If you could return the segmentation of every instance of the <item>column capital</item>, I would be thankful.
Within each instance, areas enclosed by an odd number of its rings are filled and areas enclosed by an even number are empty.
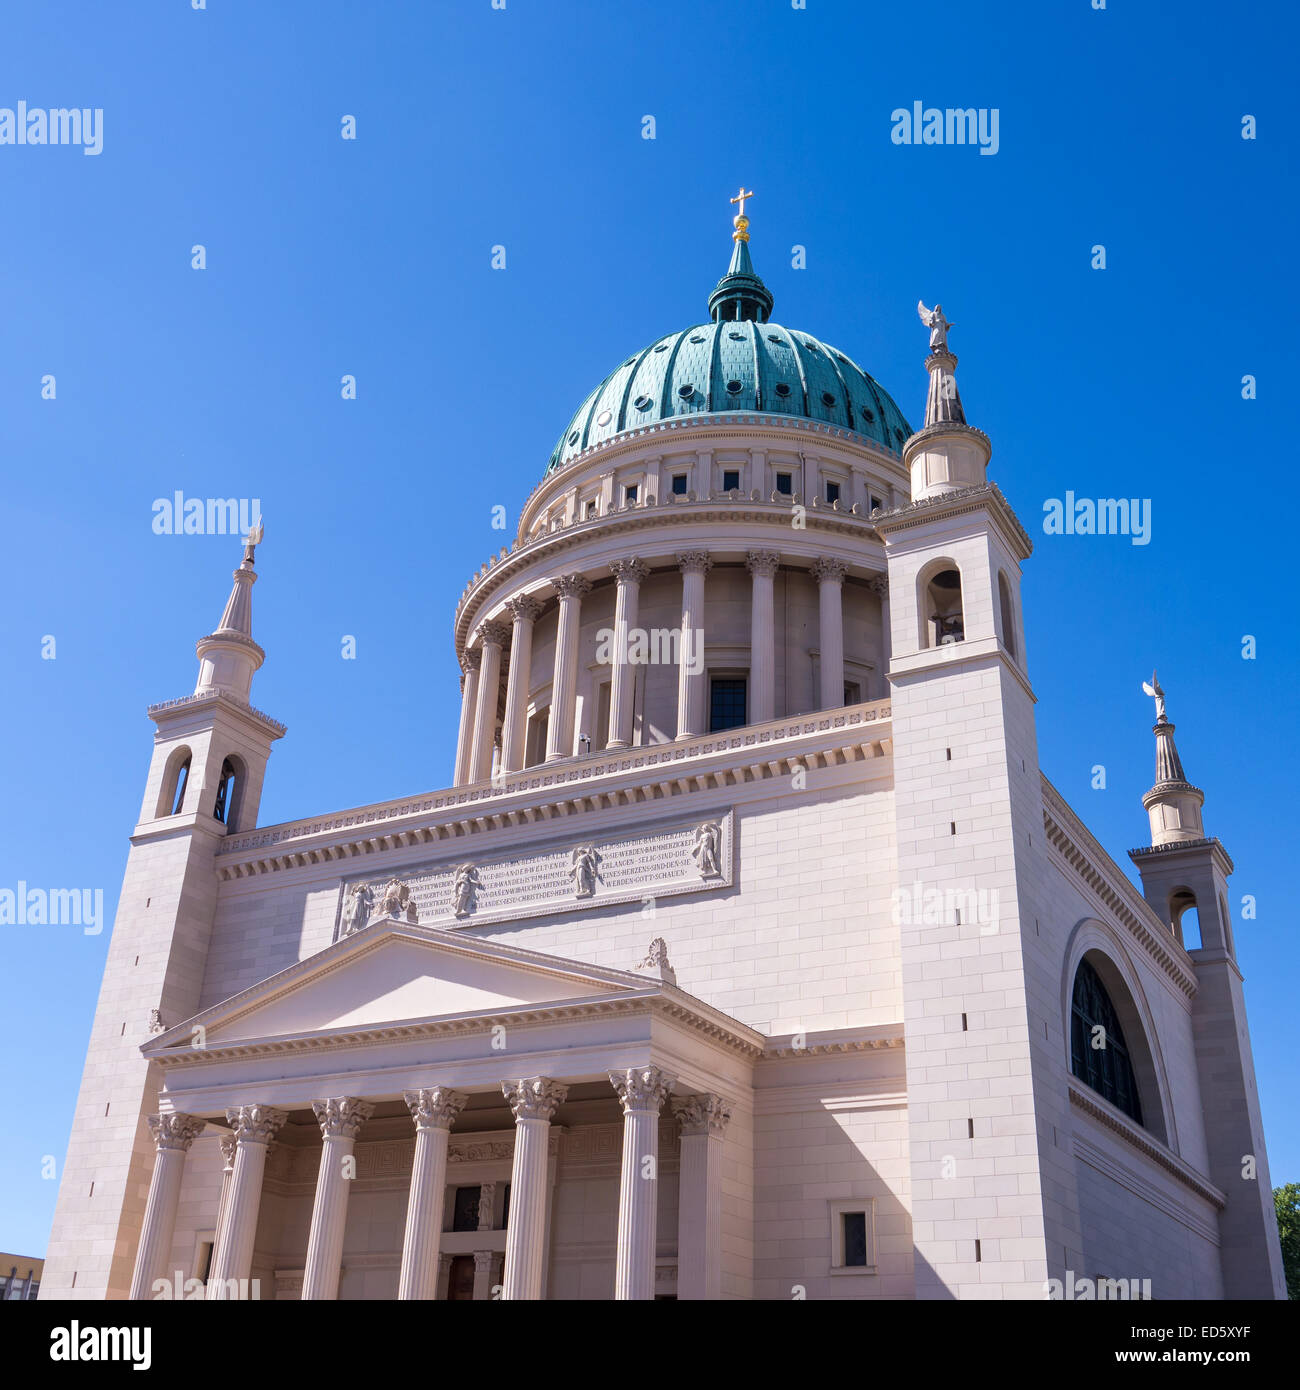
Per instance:
[[[887,575],[876,575],[868,580],[868,587],[879,599],[887,599],[889,595],[889,581]]]
[[[202,1118],[174,1112],[148,1117],[147,1122],[158,1150],[176,1150],[187,1151],[206,1125]]]
[[[683,574],[694,572],[705,573],[712,567],[712,561],[708,551],[690,551],[677,554],[677,562]]]
[[[702,1134],[722,1136],[731,1118],[731,1107],[720,1095],[705,1092],[685,1097],[674,1097],[672,1103],[673,1111],[684,1137]]]
[[[481,622],[475,632],[475,636],[480,643],[485,645],[490,644],[503,647],[508,643],[510,635],[510,628],[506,623],[493,620]]]
[[[773,577],[779,568],[780,562],[779,553],[767,551],[748,551],[746,557],[746,567],[752,575],[767,577]]]
[[[476,1275],[480,1275],[490,1273],[492,1262],[495,1257],[495,1252],[490,1250],[472,1252]]]
[[[468,1100],[468,1096],[444,1086],[434,1086],[405,1092],[403,1097],[417,1129],[450,1129]]]
[[[354,1140],[364,1122],[372,1115],[375,1108],[374,1103],[351,1097],[339,1097],[314,1101],[312,1107],[320,1126],[323,1138],[341,1138]]]
[[[650,574],[650,567],[643,561],[637,557],[629,557],[611,563],[609,567],[620,584],[638,584],[644,581]]]
[[[543,610],[543,604],[539,599],[526,595],[519,595],[507,601],[507,607],[515,621],[534,622]]]
[[[817,560],[810,568],[811,575],[820,583],[843,583],[847,570],[847,565],[837,560],[823,557]]]
[[[590,581],[580,574],[571,574],[552,578],[550,581],[560,599],[575,597],[579,598],[589,592],[592,586]]]
[[[227,1108],[226,1119],[234,1130],[237,1141],[243,1143],[269,1144],[288,1118],[287,1113],[265,1105],[256,1104]]]
[[[553,1118],[557,1108],[567,1098],[568,1086],[546,1077],[538,1077],[502,1081],[502,1091],[517,1121],[527,1119],[543,1120],[549,1123]]]
[[[221,1135],[219,1141],[220,1148],[223,1158],[225,1168],[230,1169],[233,1165],[237,1148],[237,1137],[234,1133],[226,1132]]]
[[[625,1114],[635,1110],[659,1112],[668,1093],[676,1083],[676,1078],[653,1065],[608,1072],[610,1082],[617,1093]]]
[[[481,664],[481,652],[477,650],[466,650],[459,658],[459,662],[462,672],[467,675],[472,671],[479,671]]]

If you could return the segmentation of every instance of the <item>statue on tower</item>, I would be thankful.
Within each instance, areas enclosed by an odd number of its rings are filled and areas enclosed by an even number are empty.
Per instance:
[[[1142,686],[1144,693],[1156,701],[1156,709],[1157,723],[1167,723],[1165,693],[1159,683],[1156,671],[1153,668],[1153,674],[1150,683],[1143,681]]]
[[[260,515],[244,539],[244,553],[243,560],[245,564],[253,565],[255,558],[255,548],[263,539],[264,529]]]
[[[949,329],[954,326],[944,316],[941,304],[937,303],[933,310],[927,309],[922,301],[918,300],[917,311],[922,322],[930,331],[930,352],[948,352],[947,334]]]

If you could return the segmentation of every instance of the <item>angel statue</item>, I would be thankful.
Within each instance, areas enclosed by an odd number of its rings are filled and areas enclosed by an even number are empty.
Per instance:
[[[948,331],[953,325],[948,322],[943,313],[941,304],[936,304],[933,310],[927,309],[922,301],[918,300],[917,311],[922,322],[930,331],[930,352],[948,352],[947,335]]]
[[[471,863],[465,863],[455,867],[453,884],[453,912],[456,917],[467,916],[476,909],[476,892],[481,886],[476,867]]]
[[[599,856],[592,845],[577,846],[572,852],[570,873],[575,883],[575,896],[580,897],[591,897],[594,893],[596,884]]]
[[[694,842],[689,855],[696,860],[698,869],[702,877],[706,878],[720,875],[720,826],[715,822],[705,822],[696,827],[694,833]]]
[[[1147,696],[1154,698],[1156,705],[1157,724],[1167,722],[1165,694],[1158,681],[1156,672],[1153,668],[1153,674],[1150,683],[1142,682],[1142,689]]]
[[[244,539],[244,562],[250,564],[254,563],[254,554],[255,548],[263,539],[264,529],[260,515]]]
[[[353,883],[348,887],[343,908],[340,936],[349,936],[362,929],[367,925],[373,902],[372,890],[368,883]]]

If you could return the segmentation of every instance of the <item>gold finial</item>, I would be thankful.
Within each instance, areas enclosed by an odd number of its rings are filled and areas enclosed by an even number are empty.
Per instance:
[[[743,183],[737,195],[729,200],[734,204],[739,203],[739,213],[733,220],[733,224],[736,229],[733,233],[733,240],[747,242],[749,238],[748,233],[749,220],[745,215],[745,201],[756,195],[751,191],[744,190]]]

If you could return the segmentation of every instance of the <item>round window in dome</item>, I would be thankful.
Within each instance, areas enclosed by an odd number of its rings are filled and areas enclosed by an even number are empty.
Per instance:
[[[576,445],[580,437],[580,432],[575,430],[568,436],[568,442],[570,446]]]
[[[650,397],[643,395],[639,395],[633,403],[636,409],[640,411],[648,410],[653,405],[653,401]]]
[[[693,384],[687,383],[678,388],[678,395],[684,400],[691,400],[695,394],[695,389]]]
[[[608,425],[612,419],[612,412],[606,408],[597,416],[596,421],[597,426],[602,428]]]
[[[737,341],[744,341],[744,333],[733,331],[728,334],[730,339]]]
[[[862,418],[869,424],[874,423],[876,418],[873,410],[869,407],[864,406],[861,410]]]
[[[821,398],[824,404],[828,407],[834,406],[836,398],[831,392],[823,392]]]
[[[726,387],[727,392],[733,395],[738,394],[743,390],[742,383],[738,380],[732,380],[727,382]]]
[[[774,387],[775,393],[779,396],[784,398],[790,396],[790,386],[784,382],[779,382]]]
[[[696,334],[697,335],[691,335],[689,341],[696,344],[703,343],[705,340],[704,336]]]
[[[894,433],[897,440],[900,445],[905,442],[905,436],[901,428],[895,427]]]
[[[668,351],[668,344],[658,344],[653,350],[658,353]]]
[[[818,345],[811,340],[806,339],[803,340],[803,344],[807,350],[815,353],[819,351]]]
[[[769,341],[780,346],[783,342],[779,335],[773,334],[768,334],[767,337]]]

